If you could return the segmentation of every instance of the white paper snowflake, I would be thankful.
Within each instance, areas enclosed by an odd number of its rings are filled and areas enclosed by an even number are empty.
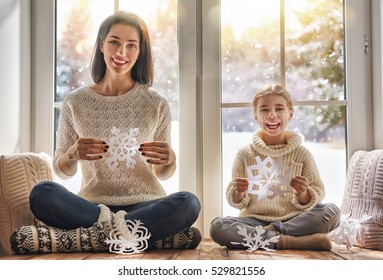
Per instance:
[[[106,158],[106,162],[109,168],[113,171],[115,170],[117,166],[119,161],[124,162],[128,168],[132,169],[136,166],[136,161],[133,157],[137,154],[139,146],[136,138],[139,134],[139,128],[131,128],[127,133],[121,132],[121,130],[117,128],[113,127],[111,130],[112,136],[107,142],[109,146],[108,152],[110,152]]]
[[[275,250],[268,247],[272,244],[270,243],[276,243],[279,239],[279,235],[274,236],[269,239],[265,239],[264,234],[267,231],[261,226],[256,226],[255,228],[255,232],[253,236],[247,232],[247,228],[245,227],[237,226],[238,230],[238,234],[243,237],[244,242],[238,243],[240,242],[230,242],[234,245],[242,244],[243,246],[248,247],[247,251],[252,252],[258,249],[263,249],[267,251],[275,251]]]
[[[371,216],[365,214],[360,218],[358,219],[354,218],[350,218],[351,214],[347,215],[341,215],[340,222],[339,226],[328,234],[331,239],[337,244],[339,245],[346,244],[346,248],[349,249],[356,243],[356,239],[358,231],[361,226],[361,224],[371,218]]]
[[[263,160],[258,156],[254,159],[256,159],[256,164],[247,167],[247,172],[250,188],[249,186],[248,193],[258,195],[257,201],[261,201],[265,198],[272,199],[278,196],[284,198],[286,193],[292,192],[292,188],[290,187],[291,177],[290,167],[283,165],[283,159],[284,158],[280,157],[275,160],[268,156]]]
[[[117,223],[115,227],[110,233],[110,238],[107,238],[105,242],[109,245],[109,251],[113,253],[122,254],[136,254],[142,252],[148,248],[148,241],[151,236],[147,228],[143,226],[143,223],[138,220],[132,221],[128,220],[126,221],[122,220]]]

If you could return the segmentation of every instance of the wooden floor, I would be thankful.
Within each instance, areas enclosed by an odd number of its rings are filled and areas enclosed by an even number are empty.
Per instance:
[[[248,252],[244,250],[229,250],[225,247],[220,246],[209,239],[205,239],[196,250],[157,250],[147,251],[141,254],[129,255],[121,255],[110,253],[56,253],[28,255],[9,255],[0,258],[0,260],[89,260],[112,259],[135,259],[158,260],[303,260],[301,259],[310,260],[383,260],[383,251],[376,251],[362,248],[354,247],[348,250],[344,245],[338,245],[334,244],[331,251],[288,250],[281,250],[272,252],[268,252],[263,250],[258,250],[254,252]]]

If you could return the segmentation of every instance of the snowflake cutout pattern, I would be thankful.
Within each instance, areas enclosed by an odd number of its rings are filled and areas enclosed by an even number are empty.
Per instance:
[[[115,127],[111,128],[112,137],[106,142],[109,146],[108,150],[109,154],[107,158],[106,157],[106,162],[109,168],[113,171],[115,170],[117,166],[119,161],[121,162],[125,162],[126,166],[131,169],[134,169],[136,164],[136,160],[132,158],[137,154],[139,146],[136,138],[139,134],[139,128],[131,128],[128,133],[121,132],[121,130]]]
[[[341,215],[340,223],[339,226],[328,234],[331,239],[337,244],[339,245],[346,244],[346,248],[349,249],[356,243],[356,239],[359,228],[361,227],[361,223],[362,223],[370,219],[372,216],[365,214],[360,218],[358,219],[354,218],[350,218],[351,214],[347,215]]]
[[[247,167],[247,174],[250,186],[248,190],[248,193],[258,195],[257,201],[261,201],[265,198],[272,199],[279,196],[279,197],[284,198],[286,193],[291,193],[292,189],[290,186],[291,178],[290,171],[290,167],[284,166],[282,162],[284,158],[280,157],[275,160],[268,156],[263,160],[258,156],[254,159],[256,159],[256,164]]]
[[[109,245],[109,251],[113,253],[120,254],[136,254],[142,252],[148,248],[148,240],[151,236],[151,233],[149,233],[147,228],[143,226],[143,223],[138,220],[134,220],[134,222],[129,220],[121,220],[116,224],[115,229],[110,232],[110,238],[107,238],[105,242]]]
[[[252,252],[258,249],[263,249],[267,251],[276,251],[273,249],[269,248],[270,245],[279,241],[279,235],[274,236],[269,239],[266,239],[265,236],[266,230],[261,226],[257,226],[255,227],[255,231],[253,235],[249,234],[248,233],[246,228],[245,227],[237,226],[238,230],[238,234],[243,237],[244,242],[238,243],[240,242],[230,242],[234,245],[238,245],[241,244],[246,247],[248,247],[247,251]]]

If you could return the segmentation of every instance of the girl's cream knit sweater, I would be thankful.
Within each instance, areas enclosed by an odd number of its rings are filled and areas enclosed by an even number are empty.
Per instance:
[[[310,209],[322,201],[325,194],[324,186],[319,174],[316,164],[312,155],[305,147],[301,146],[302,140],[300,136],[294,132],[286,131],[287,144],[283,145],[270,146],[266,146],[260,135],[260,129],[253,134],[252,143],[245,147],[239,150],[235,158],[232,171],[232,178],[240,177],[247,178],[247,167],[256,164],[256,157],[258,156],[263,160],[268,156],[275,159],[283,156],[283,164],[290,168],[292,177],[299,176],[305,176],[309,182],[309,186],[308,190],[312,200],[307,205],[302,205],[297,198],[292,192],[283,195],[285,197],[277,196],[272,199],[267,198],[257,201],[258,195],[246,193],[244,198],[238,203],[233,203],[233,195],[234,189],[231,183],[228,185],[226,195],[230,205],[240,210],[240,216],[245,217],[253,217],[263,221],[272,222],[278,220],[284,221],[300,214]]]

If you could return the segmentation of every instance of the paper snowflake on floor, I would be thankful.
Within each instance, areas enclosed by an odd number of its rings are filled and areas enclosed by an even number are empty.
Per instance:
[[[354,218],[350,218],[351,214],[349,215],[341,215],[340,222],[339,226],[328,234],[331,239],[337,244],[339,245],[346,244],[347,249],[349,249],[356,243],[356,239],[358,231],[361,226],[361,224],[371,218],[372,217],[365,214],[360,218],[358,219]]]
[[[256,164],[247,167],[247,173],[249,182],[249,186],[248,193],[258,195],[257,201],[260,201],[265,198],[272,199],[278,196],[284,198],[286,193],[292,192],[292,188],[290,187],[291,177],[290,167],[283,165],[283,157],[280,157],[275,160],[268,156],[263,160],[258,156],[254,159],[256,159]]]
[[[106,162],[109,168],[114,171],[118,164],[118,162],[124,162],[128,168],[132,169],[136,166],[136,161],[133,157],[137,154],[139,146],[136,138],[139,134],[139,128],[131,128],[126,134],[119,129],[114,127],[111,129],[112,137],[107,141],[107,145],[110,145],[108,150],[109,154],[106,158]]]
[[[128,220],[126,221],[122,220],[116,224],[115,229],[112,230],[109,238],[107,238],[105,242],[109,245],[109,251],[113,253],[122,254],[136,254],[142,252],[148,248],[148,241],[151,236],[147,228],[143,226],[143,223],[138,220],[132,221]]]
[[[263,249],[267,251],[273,251],[275,250],[268,247],[272,244],[270,243],[276,243],[279,239],[279,235],[274,236],[269,239],[266,239],[265,235],[266,231],[262,226],[256,226],[253,235],[249,234],[248,235],[247,228],[245,227],[237,226],[238,230],[238,234],[243,237],[244,242],[238,243],[240,242],[230,242],[234,245],[238,245],[241,244],[246,247],[248,247],[247,251],[252,252],[258,249]]]

